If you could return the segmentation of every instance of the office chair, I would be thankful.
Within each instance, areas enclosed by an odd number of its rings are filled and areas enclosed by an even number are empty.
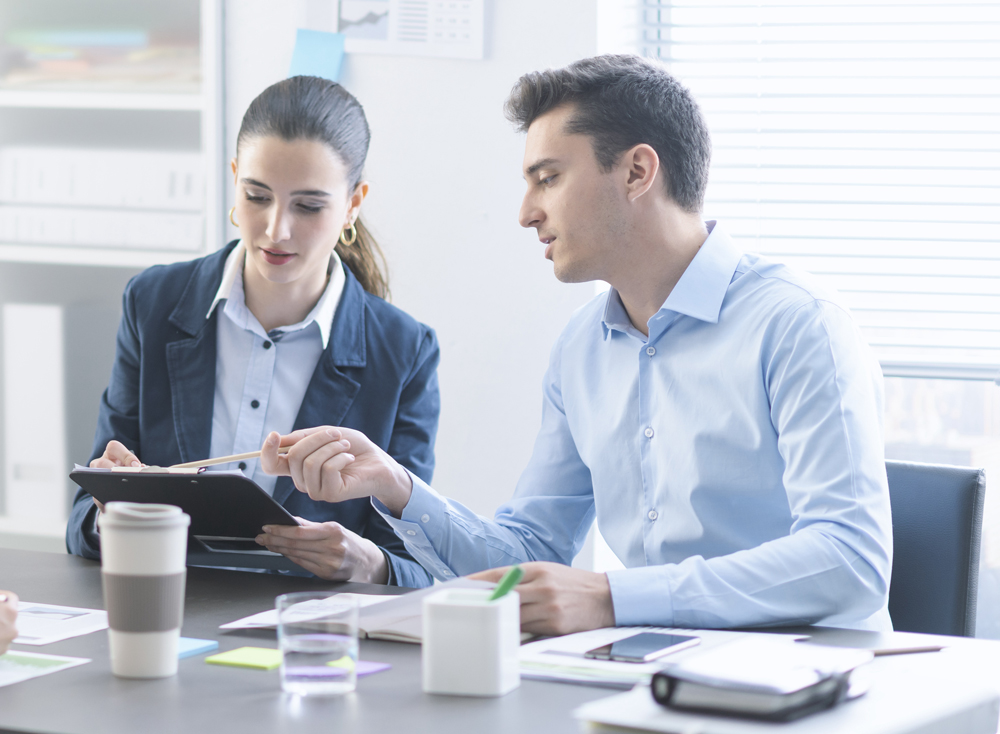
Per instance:
[[[985,492],[985,473],[983,469],[893,461],[886,461],[892,513],[894,552],[888,605],[894,628],[903,631],[973,637],[975,633],[982,518]]]

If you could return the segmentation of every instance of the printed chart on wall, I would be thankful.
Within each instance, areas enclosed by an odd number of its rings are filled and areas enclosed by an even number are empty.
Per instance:
[[[340,33],[344,34],[346,51],[350,53],[369,53],[478,59],[483,58],[484,16],[484,0],[340,0],[337,25]]]

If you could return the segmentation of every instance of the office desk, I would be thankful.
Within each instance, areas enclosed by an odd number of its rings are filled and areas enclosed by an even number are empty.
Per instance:
[[[426,695],[421,691],[420,648],[415,645],[366,640],[361,643],[361,659],[392,663],[393,669],[359,680],[356,693],[332,699],[301,699],[281,694],[277,671],[261,671],[206,665],[203,655],[181,660],[177,677],[150,681],[117,679],[110,673],[107,634],[100,632],[40,647],[16,645],[15,649],[91,658],[92,663],[0,689],[0,732],[118,733],[273,732],[431,732],[529,734],[560,734],[580,731],[570,712],[584,702],[616,693],[612,690],[524,680],[519,689],[502,698],[484,699]],[[219,640],[221,652],[246,645],[276,647],[274,631],[221,631],[218,625],[270,608],[275,595],[295,590],[326,589],[372,593],[399,593],[392,588],[210,569],[191,568],[188,574],[183,635]],[[99,563],[67,555],[0,550],[0,587],[13,590],[25,600],[103,609]],[[1000,643],[895,633],[896,640],[943,639],[968,652],[983,669],[995,660],[989,674],[1000,665]],[[815,628],[808,630],[817,641],[875,643],[871,633]]]

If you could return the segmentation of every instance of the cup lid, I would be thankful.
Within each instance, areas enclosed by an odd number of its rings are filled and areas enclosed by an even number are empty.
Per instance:
[[[161,529],[181,527],[188,527],[190,523],[190,516],[183,512],[179,507],[165,504],[122,502],[110,502],[105,505],[105,511],[98,516],[98,527],[115,527],[133,529]]]

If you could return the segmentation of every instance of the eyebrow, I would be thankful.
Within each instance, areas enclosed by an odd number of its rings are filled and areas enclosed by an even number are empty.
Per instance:
[[[525,176],[530,176],[542,168],[548,166],[557,162],[557,159],[553,158],[548,158],[537,161],[525,170]]]
[[[291,192],[292,195],[327,196],[330,196],[330,193],[320,190],[299,190]],[[264,183],[251,178],[242,178],[241,181],[247,184],[262,188],[269,191],[273,191],[270,187]]]

